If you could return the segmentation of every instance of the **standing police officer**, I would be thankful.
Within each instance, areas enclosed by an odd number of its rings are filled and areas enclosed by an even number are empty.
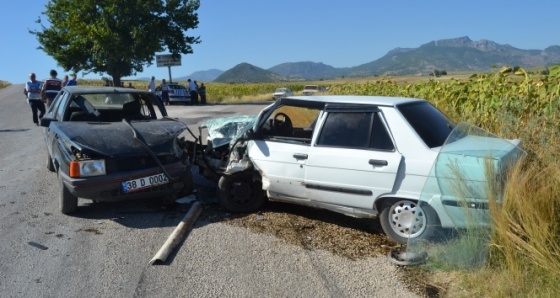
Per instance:
[[[33,122],[37,125],[39,125],[40,118],[42,118],[45,113],[45,106],[42,100],[41,96],[42,88],[42,82],[36,80],[36,76],[35,73],[30,73],[29,77],[30,79],[26,84],[25,91],[26,97],[27,95],[27,100],[31,108],[32,112]],[[40,113],[38,116],[38,110]]]
[[[42,96],[44,100],[46,100],[47,109],[49,107],[53,100],[61,89],[62,87],[62,82],[61,80],[57,78],[57,74],[56,70],[51,70],[50,73],[50,78],[44,81],[42,91]]]

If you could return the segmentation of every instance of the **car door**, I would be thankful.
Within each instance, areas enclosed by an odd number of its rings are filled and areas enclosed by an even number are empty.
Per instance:
[[[382,113],[375,107],[371,106],[367,107],[361,106],[354,109],[346,107],[327,107],[327,114],[321,128],[313,145],[308,152],[305,176],[305,187],[310,200],[319,202],[358,208],[371,209],[375,200],[378,196],[392,192],[402,160],[402,156],[396,149],[383,120]]]
[[[262,174],[263,189],[268,191],[270,196],[297,199],[306,199],[306,191],[304,184],[305,166],[310,146],[307,144],[297,144],[284,142],[277,140],[255,140],[250,149],[250,155],[253,162]]]
[[[249,155],[253,163],[262,175],[263,189],[268,191],[269,197],[307,200],[306,190],[304,186],[305,166],[309,153],[315,122],[321,110],[317,108],[284,106],[275,110],[263,124],[259,131],[260,137],[253,140],[249,148]]]
[[[63,89],[59,92],[57,96],[53,101],[44,118],[49,118],[54,120],[51,121],[55,121],[59,122],[64,120],[63,116],[66,110],[67,103],[69,99],[69,93]],[[55,132],[52,131],[50,127],[45,127],[45,139],[49,156],[49,158],[53,158],[58,155],[52,150],[56,150],[55,148],[57,140],[57,136]],[[56,164],[61,164],[58,160]]]

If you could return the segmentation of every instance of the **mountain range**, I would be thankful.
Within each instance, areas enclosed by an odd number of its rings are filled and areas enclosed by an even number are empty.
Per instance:
[[[279,64],[268,69],[263,69],[247,63],[241,63],[226,71],[214,69],[206,71],[198,71],[188,76],[177,78],[177,80],[185,80],[189,78],[194,78],[199,81],[210,81],[226,83],[256,83],[290,81],[307,80],[319,80],[346,77],[364,77],[388,75],[429,75],[436,70],[450,72],[463,72],[490,71],[492,67],[515,66],[527,68],[545,67],[556,64],[560,64],[560,46],[556,45],[550,46],[542,50],[522,50],[506,44],[499,44],[489,40],[472,41],[468,36],[456,38],[432,41],[417,48],[395,48],[379,59],[356,66],[344,68],[337,68],[318,62],[291,62]]]

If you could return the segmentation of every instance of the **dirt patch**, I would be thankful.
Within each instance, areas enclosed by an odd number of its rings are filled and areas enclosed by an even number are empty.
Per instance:
[[[271,235],[288,243],[312,250],[326,250],[334,254],[351,259],[357,259],[382,255],[386,255],[389,249],[395,245],[386,238],[381,232],[378,221],[374,219],[357,219],[327,211],[293,205],[277,203],[269,203],[257,213],[247,214],[235,214],[227,213],[219,208],[208,208],[203,215],[210,221],[221,221],[234,226],[246,228],[256,233]]]

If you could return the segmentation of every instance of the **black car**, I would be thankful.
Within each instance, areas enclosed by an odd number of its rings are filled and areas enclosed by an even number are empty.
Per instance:
[[[79,198],[102,202],[109,202],[130,199],[155,198],[191,194],[193,185],[189,162],[179,136],[188,127],[183,123],[167,117],[167,112],[155,93],[127,88],[103,87],[71,86],[64,88],[60,91],[45,115],[41,120],[41,126],[46,127],[45,136],[48,153],[47,167],[50,171],[57,172],[60,189],[60,211],[66,214],[76,211]]]

